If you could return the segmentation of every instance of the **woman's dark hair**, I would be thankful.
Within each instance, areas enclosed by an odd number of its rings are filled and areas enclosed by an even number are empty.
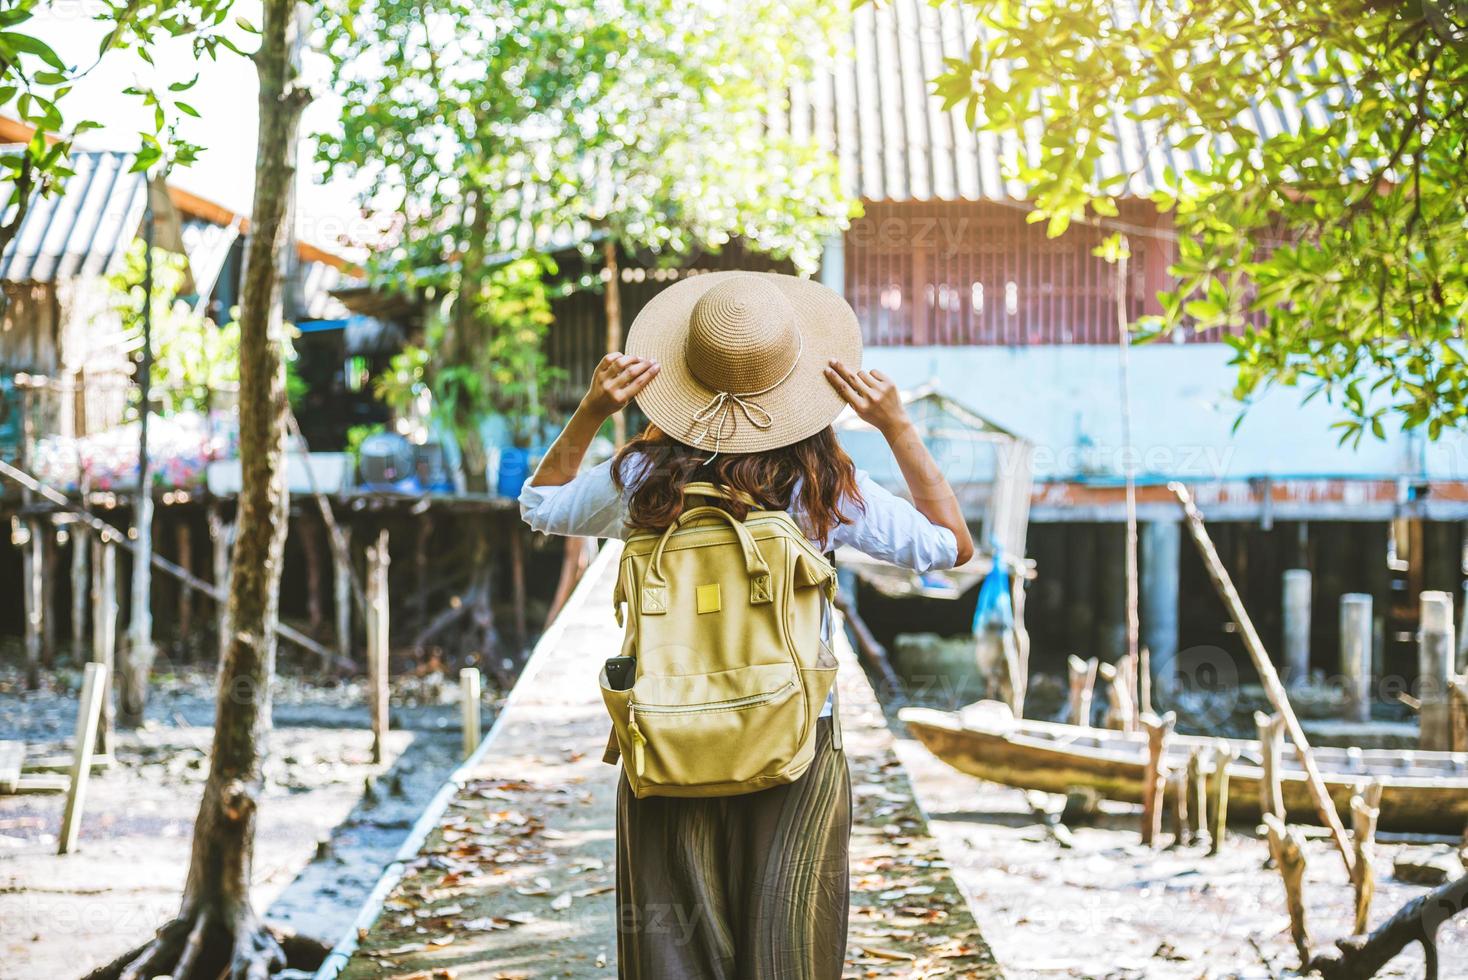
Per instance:
[[[824,542],[838,525],[851,523],[852,517],[843,511],[843,506],[864,507],[856,484],[855,467],[830,426],[794,444],[767,451],[743,454],[720,453],[706,463],[711,450],[687,446],[652,425],[620,449],[612,466],[612,479],[620,491],[635,481],[629,503],[628,524],[635,529],[661,530],[671,525],[684,510],[682,488],[689,482],[704,481],[750,494],[759,509],[799,509],[813,538]],[[719,503],[741,520],[751,508],[735,502]]]

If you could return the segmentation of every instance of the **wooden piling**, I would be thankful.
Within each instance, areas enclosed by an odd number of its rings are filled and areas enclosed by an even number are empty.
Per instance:
[[[177,597],[176,614],[178,636],[183,639],[191,657],[193,654],[193,647],[190,641],[193,629],[193,591],[180,583],[177,587]],[[185,513],[180,515],[175,524],[175,546],[178,566],[187,573],[192,574],[193,566],[192,530],[189,516]]]
[[[1202,760],[1202,748],[1195,748],[1190,755],[1186,771],[1187,785],[1186,792],[1190,795],[1189,820],[1190,835],[1193,843],[1198,843],[1208,838],[1207,783],[1207,772]]]
[[[481,738],[481,674],[477,668],[468,667],[460,670],[461,705],[463,745],[463,758],[468,759],[479,745]]]
[[[41,664],[46,671],[55,667],[57,649],[57,627],[59,620],[56,610],[56,583],[59,565],[59,551],[56,525],[51,519],[37,519],[36,527],[40,535],[41,589],[40,597],[41,617]]]
[[[1262,763],[1262,777],[1260,787],[1261,812],[1272,814],[1282,821],[1286,819],[1281,774],[1284,724],[1283,718],[1278,715],[1268,715],[1256,711],[1254,717],[1261,747]]]
[[[36,519],[27,519],[24,523],[24,538],[20,543],[22,555],[22,588],[24,615],[24,642],[27,689],[34,690],[39,689],[43,639],[42,635],[43,613],[43,582],[44,560],[41,527]]]
[[[1360,593],[1347,593],[1340,598],[1340,672],[1345,695],[1343,712],[1346,721],[1365,722],[1370,720],[1372,666],[1372,611],[1373,601],[1371,595]]]
[[[1072,654],[1068,659],[1069,689],[1069,720],[1071,724],[1087,727],[1091,726],[1093,694],[1095,682],[1099,671],[1099,660],[1094,657],[1084,661]]]
[[[372,761],[381,764],[385,755],[385,740],[389,725],[389,679],[388,662],[389,640],[389,603],[388,574],[390,561],[388,530],[381,529],[376,544],[367,550],[368,567],[367,584],[368,601],[367,632],[367,656],[368,694],[373,736],[372,743]]]
[[[1292,938],[1303,966],[1310,958],[1310,943],[1306,919],[1303,886],[1306,863],[1303,848],[1303,840],[1297,829],[1287,826],[1273,814],[1265,814],[1263,820],[1268,838],[1270,851],[1283,880]]]
[[[526,531],[517,515],[513,515],[509,530],[511,561],[512,593],[513,599],[515,638],[517,658],[523,654],[528,644],[528,633],[526,617],[527,594],[526,589],[524,539]]]
[[[88,663],[86,669],[76,727],[70,783],[59,836],[58,854],[67,854],[74,848],[79,831],[88,780],[90,776],[99,718],[109,675],[107,668],[101,664]]]
[[[1147,735],[1148,751],[1147,765],[1143,781],[1143,807],[1141,835],[1143,846],[1155,846],[1161,827],[1165,789],[1166,769],[1164,763],[1166,743],[1176,723],[1176,713],[1169,712],[1161,718],[1149,713],[1141,714],[1140,725]]]
[[[1370,905],[1374,896],[1375,873],[1374,868],[1374,847],[1382,790],[1381,781],[1374,779],[1357,787],[1350,803],[1353,826],[1353,841],[1356,857],[1355,870],[1352,877],[1355,899],[1354,935],[1364,935],[1368,930]]]
[[[1208,812],[1211,818],[1211,833],[1209,855],[1213,856],[1219,854],[1226,835],[1229,788],[1229,767],[1237,755],[1230,744],[1223,740],[1218,740],[1215,744],[1213,755],[1213,770],[1209,788]]]
[[[93,539],[93,570],[90,598],[92,610],[92,632],[91,661],[104,667],[108,679],[115,675],[115,666],[118,602],[115,544],[100,537]],[[100,712],[97,739],[98,754],[111,755],[114,724],[112,685],[110,681],[106,686]]]
[[[1448,750],[1452,741],[1448,686],[1454,677],[1456,655],[1453,618],[1453,596],[1448,592],[1427,591],[1420,594],[1420,622],[1418,662],[1421,706],[1419,747],[1426,750]]]
[[[321,536],[317,532],[314,522],[303,512],[299,517],[297,527],[301,540],[307,583],[307,612],[309,633],[319,638],[324,629],[325,615],[322,581],[324,571]],[[329,672],[331,665],[329,658],[318,665],[323,674]]]
[[[340,532],[343,547],[332,552],[336,649],[341,663],[346,664],[354,662],[352,643],[352,578],[350,552],[351,527],[341,527]]]
[[[1312,574],[1308,568],[1291,568],[1283,573],[1283,630],[1285,673],[1284,680],[1287,687],[1294,688],[1308,682],[1310,671],[1310,651],[1312,604]]]
[[[1189,790],[1188,773],[1184,768],[1170,774],[1167,778],[1168,791],[1171,798],[1171,805],[1169,809],[1173,839],[1172,846],[1177,847],[1185,846],[1191,842],[1192,838],[1189,809]]]
[[[81,522],[74,522],[69,526],[71,607],[70,623],[73,663],[82,663],[90,658],[91,638],[88,629],[88,612],[90,600],[90,536]]]
[[[212,503],[208,511],[208,521],[212,550],[212,583],[219,591],[220,598],[216,603],[216,633],[221,642],[226,633],[225,621],[228,601],[230,557],[234,525],[225,523],[220,506]]]

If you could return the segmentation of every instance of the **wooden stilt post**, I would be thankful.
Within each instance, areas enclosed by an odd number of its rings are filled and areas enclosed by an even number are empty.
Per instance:
[[[1236,756],[1234,749],[1227,742],[1220,739],[1216,742],[1213,755],[1213,771],[1210,786],[1208,811],[1211,818],[1211,833],[1209,855],[1213,856],[1219,853],[1226,835],[1226,829],[1229,791],[1229,767]]]
[[[1382,789],[1381,781],[1375,779],[1358,787],[1350,802],[1353,824],[1353,841],[1356,857],[1356,863],[1352,881],[1355,893],[1355,906],[1354,935],[1364,935],[1368,930],[1370,905],[1374,896],[1374,846]]]
[[[481,674],[477,668],[468,667],[460,670],[461,700],[463,744],[463,756],[466,760],[479,745],[481,738]]]
[[[99,536],[93,542],[93,574],[91,586],[92,626],[92,642],[91,661],[103,667],[109,680],[105,687],[100,713],[97,737],[97,752],[111,756],[114,726],[113,695],[110,680],[114,675],[117,631],[118,600],[115,545]]]
[[[88,611],[90,600],[90,537],[85,528],[80,522],[74,522],[69,526],[71,601],[71,641],[74,663],[81,664],[90,658],[91,638],[88,628]]]
[[[389,592],[388,587],[389,553],[389,535],[385,528],[379,531],[376,544],[368,549],[368,571],[367,582],[368,604],[367,628],[368,692],[373,737],[372,742],[372,758],[374,763],[382,763],[385,753],[385,740],[389,725],[389,687],[388,664],[389,636]]]
[[[229,581],[230,557],[234,525],[225,523],[218,503],[209,505],[208,519],[212,550],[212,583],[220,592],[221,598],[216,603],[216,632],[221,641],[225,634],[225,621],[227,609]]]
[[[1142,714],[1140,723],[1147,736],[1148,746],[1148,760],[1143,785],[1143,808],[1141,834],[1142,842],[1145,846],[1155,846],[1161,827],[1167,773],[1164,762],[1166,743],[1176,723],[1176,713],[1170,712],[1161,718],[1149,713]]]
[[[1468,671],[1454,678],[1449,689],[1451,752],[1468,752]]]
[[[193,591],[180,583],[177,587],[177,604],[176,609],[177,633],[191,659],[194,651],[191,641],[193,629]],[[192,530],[189,516],[186,512],[178,514],[175,526],[175,546],[178,566],[186,572],[192,574],[193,562]]]
[[[1197,843],[1208,837],[1207,792],[1206,772],[1202,759],[1202,748],[1197,748],[1190,754],[1186,772],[1187,786],[1184,791],[1190,795],[1189,822],[1192,842]]]
[[[1272,814],[1283,822],[1286,817],[1281,779],[1283,720],[1279,715],[1267,715],[1256,711],[1254,717],[1261,746],[1262,764],[1262,778],[1260,788],[1261,813]]]
[[[514,612],[515,646],[517,657],[523,654],[527,645],[528,635],[526,619],[526,592],[524,538],[526,531],[517,515],[513,515],[509,531],[511,558],[512,591]]]
[[[29,519],[24,522],[24,538],[20,542],[22,557],[24,628],[24,641],[27,687],[31,690],[39,689],[42,650],[43,594],[42,580],[44,561],[41,529],[38,520]]]
[[[1085,661],[1073,655],[1068,658],[1069,686],[1069,720],[1071,724],[1088,727],[1091,725],[1093,690],[1099,667],[1099,660],[1093,657]]]
[[[55,666],[57,647],[57,626],[59,618],[56,612],[56,582],[59,565],[59,551],[56,525],[50,519],[38,519],[36,525],[40,538],[41,581],[40,585],[41,627],[41,663],[48,671]]]
[[[1169,810],[1173,837],[1172,847],[1184,846],[1191,842],[1191,828],[1189,816],[1189,799],[1190,785],[1186,769],[1180,769],[1170,774],[1167,779],[1172,804]]]
[[[301,539],[307,583],[307,609],[310,634],[319,638],[324,630],[325,612],[322,586],[323,570],[321,539],[313,521],[303,512],[299,518],[298,528]],[[318,664],[322,673],[329,672],[331,665],[329,661]]]
[[[74,848],[79,830],[87,785],[90,775],[99,717],[108,679],[108,669],[101,664],[87,663],[76,728],[70,784],[59,836],[58,854],[67,854]]]
[[[1372,596],[1364,593],[1349,593],[1342,596],[1340,602],[1340,671],[1345,692],[1344,715],[1347,720],[1366,723],[1370,718],[1373,636]]]
[[[1354,865],[1354,855],[1343,824],[1314,759],[1308,739],[1295,714],[1273,664],[1207,531],[1202,518],[1185,486],[1174,481],[1169,486],[1183,507],[1188,528],[1210,577],[1241,633],[1244,643],[1271,703],[1284,720],[1286,730],[1295,746],[1311,794],[1323,823],[1329,829],[1349,875]]]
[[[1284,654],[1286,667],[1284,679],[1287,687],[1294,688],[1308,682],[1310,671],[1310,651],[1312,575],[1308,568],[1290,568],[1283,573]]]
[[[1452,593],[1428,591],[1420,595],[1419,641],[1420,725],[1419,747],[1426,750],[1447,750],[1452,742],[1449,698],[1449,686],[1455,675],[1456,646],[1454,636]]]
[[[344,664],[353,663],[352,650],[352,577],[350,563],[350,548],[351,528],[343,526],[340,530],[343,549],[333,549],[333,574],[336,647],[339,659]]]
[[[1302,966],[1310,960],[1310,945],[1303,894],[1303,882],[1306,865],[1302,838],[1296,829],[1288,827],[1273,814],[1264,814],[1263,821],[1268,837],[1271,854],[1280,872],[1284,885],[1292,939],[1299,954]]]

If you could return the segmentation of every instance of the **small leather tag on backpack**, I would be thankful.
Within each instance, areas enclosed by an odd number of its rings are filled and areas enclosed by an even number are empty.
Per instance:
[[[698,586],[696,590],[696,607],[699,614],[718,612],[721,608],[721,601],[720,586],[717,582]]]

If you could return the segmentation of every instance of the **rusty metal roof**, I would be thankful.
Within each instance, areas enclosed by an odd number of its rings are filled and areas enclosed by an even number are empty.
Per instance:
[[[867,201],[1025,200],[1023,184],[1006,178],[1008,161],[1039,160],[1041,128],[1038,113],[1019,134],[976,131],[965,123],[962,106],[944,111],[941,98],[932,94],[932,80],[945,72],[945,58],[966,58],[982,34],[973,9],[952,0],[935,5],[926,0],[890,0],[881,4],[861,4],[851,13],[850,32],[838,57],[810,83],[792,90],[788,113],[771,118],[771,125],[800,138],[810,137],[837,157],[844,191]],[[1113,105],[1109,122],[1113,150],[1101,161],[1099,177],[1129,175],[1120,196],[1145,196],[1162,185],[1163,172],[1179,173],[1201,166],[1208,140],[1184,150],[1154,122],[1137,122],[1126,115],[1145,107]],[[1325,110],[1318,106],[1301,107],[1283,93],[1269,104],[1257,106],[1240,122],[1266,137],[1297,129],[1303,120],[1322,122]]]
[[[147,199],[146,175],[130,171],[136,157],[132,153],[105,151],[77,151],[70,156],[74,173],[59,192],[45,196],[33,193],[17,233],[0,257],[0,281],[47,283],[69,278],[99,276],[114,271],[140,226]],[[8,183],[0,186],[0,201],[6,201],[3,221],[10,221],[18,204],[9,201],[13,190]]]

